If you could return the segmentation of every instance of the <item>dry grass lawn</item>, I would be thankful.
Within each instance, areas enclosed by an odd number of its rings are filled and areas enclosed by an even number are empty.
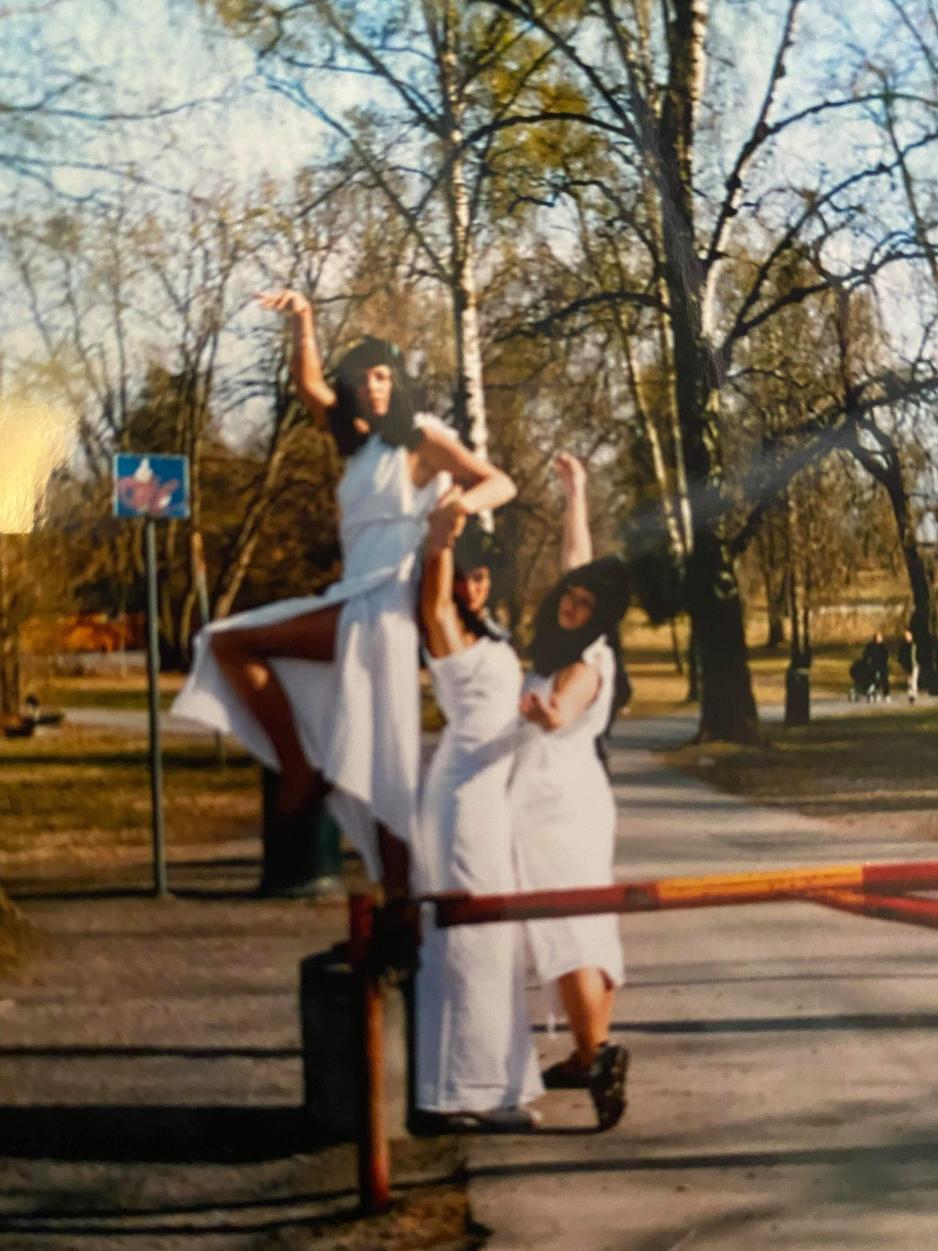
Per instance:
[[[0,740],[0,879],[23,871],[52,870],[79,863],[105,864],[130,861],[150,854],[150,803],[146,737],[65,725],[27,739]],[[216,762],[212,741],[169,739],[163,745],[165,823],[168,846],[215,842],[257,832],[260,820],[260,786],[258,766],[244,754],[230,754],[224,768]]]
[[[50,707],[91,707],[123,709],[146,709],[148,701],[146,672],[140,670],[132,670],[125,674],[93,674],[77,676],[60,676],[36,683],[38,697],[41,703]],[[164,673],[160,675],[160,705],[164,710],[168,708],[184,680],[184,674]]]
[[[687,676],[675,667],[669,627],[652,628],[642,624],[628,622],[625,630],[624,646],[627,665],[634,689],[631,713],[636,717],[660,715],[687,708]],[[815,647],[811,676],[812,690],[816,696],[845,696],[849,686],[849,666],[861,649],[858,643],[822,643]],[[787,646],[774,650],[750,643],[750,664],[756,698],[760,704],[779,704],[784,702],[785,676],[789,661]],[[682,632],[682,649],[687,643]]]
[[[846,832],[852,829],[938,841],[938,707],[909,707],[898,702],[875,712],[820,720],[802,728],[767,727],[767,742],[760,748],[710,744],[686,747],[667,756],[668,762],[723,789],[746,796],[759,803],[786,807],[831,820]]]
[[[675,666],[670,627],[653,628],[645,624],[640,614],[634,613],[627,620],[624,635],[625,656],[634,687],[633,716],[654,715],[686,706],[687,676]],[[35,689],[42,704],[49,707],[147,708],[147,681],[145,671],[133,668],[124,674],[115,673],[44,677],[36,671],[28,680],[29,689]],[[765,634],[761,625],[750,633],[750,659],[757,699],[761,702],[781,702],[784,697],[784,676],[788,663],[787,646],[771,652],[757,641]],[[820,643],[816,648],[811,682],[816,693],[843,695],[847,688],[849,662],[859,654],[861,644],[855,643]],[[167,709],[185,678],[181,673],[169,672],[160,674],[160,704]],[[677,632],[682,653],[686,653],[686,627],[682,624]],[[430,729],[436,721],[431,713]]]

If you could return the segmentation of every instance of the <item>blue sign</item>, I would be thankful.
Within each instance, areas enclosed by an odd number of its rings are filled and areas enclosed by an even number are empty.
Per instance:
[[[189,488],[188,457],[179,455],[137,454],[120,454],[114,456],[113,470],[114,490],[114,514],[118,517],[145,517],[159,519],[186,519],[189,515]]]

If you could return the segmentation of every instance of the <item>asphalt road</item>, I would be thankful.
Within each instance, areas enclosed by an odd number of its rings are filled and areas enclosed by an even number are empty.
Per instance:
[[[616,1000],[616,1031],[632,1052],[629,1111],[615,1131],[596,1134],[586,1094],[557,1092],[544,1097],[545,1128],[535,1136],[473,1139],[469,1146],[470,1201],[475,1219],[493,1231],[486,1251],[678,1251],[929,1247],[938,1242],[938,1113],[932,1104],[938,1077],[938,933],[789,902],[631,916],[622,919],[629,981]],[[938,858],[936,846],[891,836],[849,841],[824,823],[779,810],[759,809],[665,769],[647,748],[688,738],[690,720],[626,723],[612,758],[619,806],[618,872],[626,878],[846,861]],[[546,1058],[564,1055],[570,1046],[566,1033],[545,1034],[545,1005],[535,997],[540,1043]]]

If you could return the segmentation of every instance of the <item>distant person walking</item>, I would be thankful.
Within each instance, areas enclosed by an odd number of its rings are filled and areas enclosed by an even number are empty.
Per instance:
[[[898,651],[898,659],[900,666],[907,676],[907,691],[909,703],[914,703],[918,693],[918,684],[920,670],[917,645],[911,630],[906,629]]]
[[[882,632],[877,630],[864,649],[862,660],[866,664],[876,691],[883,699],[888,699],[890,695],[889,660],[888,648],[884,640]]]

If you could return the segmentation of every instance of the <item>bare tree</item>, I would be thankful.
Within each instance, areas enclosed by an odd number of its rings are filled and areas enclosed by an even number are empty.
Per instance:
[[[454,413],[456,425],[480,454],[486,454],[488,434],[483,376],[483,338],[478,305],[479,238],[492,222],[485,214],[487,187],[511,156],[509,130],[531,112],[529,85],[551,50],[519,36],[511,19],[497,14],[483,18],[455,0],[394,1],[366,10],[331,0],[323,0],[277,12],[252,5],[202,0],[232,28],[251,37],[258,48],[258,64],[266,82],[327,126],[346,148],[363,179],[383,193],[387,210],[404,222],[416,245],[418,273],[426,273],[447,291],[451,305],[456,381]],[[367,98],[354,91],[352,107],[343,106],[343,92],[365,80]]]
[[[633,274],[624,287],[607,287],[592,294],[635,308],[654,302],[667,320],[667,356],[693,512],[693,548],[686,569],[691,612],[703,673],[700,737],[751,739],[758,729],[746,656],[742,607],[735,569],[740,503],[768,478],[757,473],[740,482],[728,457],[724,402],[732,369],[746,345],[788,307],[821,299],[832,290],[871,289],[887,268],[922,264],[932,245],[893,226],[881,205],[901,164],[936,141],[935,109],[927,94],[913,87],[888,90],[892,106],[917,119],[915,134],[897,131],[896,149],[875,115],[886,97],[882,83],[840,82],[831,90],[829,61],[825,95],[811,98],[806,63],[818,53],[797,42],[801,0],[787,0],[776,17],[774,44],[767,39],[763,87],[744,130],[719,124],[722,107],[745,87],[733,74],[730,58],[706,57],[732,34],[729,10],[722,10],[723,27],[716,26],[705,0],[669,0],[658,7],[639,0],[620,7],[606,0],[565,7],[533,0],[492,0],[484,6],[507,14],[548,40],[588,95],[591,108],[569,126],[599,128],[643,212],[618,213],[619,222],[632,238]],[[773,490],[779,490],[845,422],[854,402],[865,411],[935,390],[935,378],[873,368],[860,386],[818,415],[784,465],[774,464]],[[785,173],[779,154],[801,133],[832,144],[839,120],[852,117],[868,126],[868,144],[838,145],[838,161],[817,169],[817,182],[807,189]],[[810,261],[812,273],[800,284],[782,283],[778,275],[794,254]],[[725,271],[741,258],[741,249],[755,259],[743,289],[724,283]],[[802,70],[797,91],[785,87],[795,66]]]

